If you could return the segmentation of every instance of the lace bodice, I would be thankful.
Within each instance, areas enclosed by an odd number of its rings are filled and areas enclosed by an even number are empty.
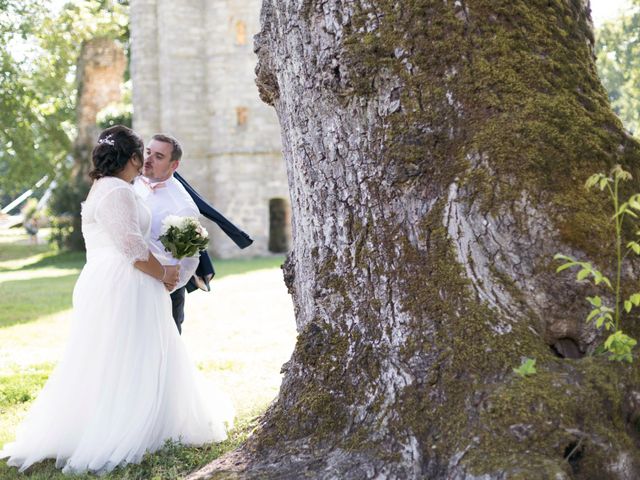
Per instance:
[[[150,228],[151,216],[148,209],[134,191],[132,185],[116,177],[104,177],[94,182],[87,198],[82,207],[82,230],[86,245],[88,256],[94,249],[109,247],[114,248],[132,263],[139,260],[148,260],[149,250],[147,242]]]

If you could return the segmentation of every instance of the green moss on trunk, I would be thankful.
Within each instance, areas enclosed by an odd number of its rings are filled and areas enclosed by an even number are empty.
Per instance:
[[[609,216],[608,205],[584,191],[583,182],[590,174],[620,163],[637,175],[640,146],[628,137],[611,111],[593,65],[592,38],[583,1],[482,0],[454,2],[419,0],[378,0],[352,17],[342,44],[346,90],[334,92],[339,105],[355,93],[357,100],[375,106],[391,94],[389,85],[399,85],[400,108],[381,117],[364,156],[378,159],[381,175],[366,181],[372,209],[379,209],[376,223],[370,213],[349,219],[346,233],[353,240],[350,251],[332,252],[325,246],[314,246],[313,257],[318,264],[313,292],[318,317],[308,322],[299,337],[279,399],[268,415],[255,444],[268,447],[301,439],[320,448],[338,449],[398,461],[409,439],[417,440],[421,460],[434,479],[449,475],[453,457],[472,474],[507,472],[510,478],[552,478],[560,472],[580,478],[607,478],[606,466],[617,451],[638,452],[637,430],[625,409],[625,389],[640,390],[638,370],[597,357],[577,361],[557,359],[538,330],[543,320],[523,306],[516,317],[481,301],[458,256],[443,220],[450,185],[454,182],[468,195],[460,200],[465,206],[476,205],[489,217],[510,213],[523,237],[529,235],[526,214],[517,204],[524,192],[538,210],[547,214],[555,232],[554,243],[583,252],[599,265],[606,265],[611,232],[601,221]],[[410,205],[429,202],[428,214],[417,223],[404,222],[388,205],[400,198]],[[414,381],[390,396],[381,383],[384,373],[400,364]],[[490,273],[517,304],[524,304],[529,291],[521,291],[515,279],[493,266]],[[524,356],[537,359],[538,374],[523,380],[512,372]],[[375,298],[375,281],[382,279],[393,286],[387,298]],[[382,318],[381,310],[397,302],[405,318]],[[549,276],[549,257],[539,258],[532,275]],[[582,476],[565,457],[580,447]],[[396,327],[410,331],[403,346],[390,341]],[[317,10],[304,9],[305,20],[312,23]],[[355,419],[354,412],[367,404],[366,416]]]

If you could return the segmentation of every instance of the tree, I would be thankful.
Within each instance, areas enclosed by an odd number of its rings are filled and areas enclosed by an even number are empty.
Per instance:
[[[45,174],[53,172],[54,165],[60,161],[69,146],[69,140],[64,131],[64,120],[73,110],[66,97],[49,97],[42,86],[52,84],[50,71],[36,60],[31,64],[27,58],[17,58],[13,51],[20,45],[24,51],[33,43],[28,41],[37,37],[45,11],[43,2],[31,2],[3,1],[0,5],[0,54],[2,61],[2,76],[0,80],[0,140],[0,190],[13,195],[30,186]],[[53,89],[60,89],[60,81],[54,81]]]
[[[75,131],[75,107],[76,95],[75,70],[82,42],[102,36],[124,40],[128,39],[127,2],[100,1],[82,1],[68,2],[58,14],[50,12],[48,3],[41,0],[18,1],[14,0],[0,0],[0,54],[3,66],[3,74],[0,80],[0,175],[0,191],[13,195],[29,187],[45,174],[53,174],[56,168],[71,152]]]
[[[594,287],[555,271],[554,252],[589,258],[610,274],[611,227],[609,206],[582,188],[588,175],[620,164],[639,178],[640,145],[623,131],[596,74],[588,1],[477,0],[451,1],[334,0],[299,2],[264,0],[255,48],[258,56],[257,81],[262,99],[275,107],[280,121],[292,201],[293,249],[284,266],[285,281],[293,297],[299,335],[293,355],[283,367],[284,377],[279,395],[246,445],[188,478],[204,478],[223,471],[238,471],[240,478],[618,479],[639,477],[640,369],[592,354],[603,334],[584,321],[588,308],[584,298]],[[512,372],[524,358],[537,359],[524,378]],[[635,313],[626,319],[637,337]]]
[[[640,131],[640,0],[632,0],[630,10],[618,19],[609,21],[598,29],[596,37],[597,65],[604,85],[609,93],[612,107],[619,116],[627,128],[637,136]]]
[[[91,154],[100,131],[98,123],[98,118],[101,111],[122,100],[122,85],[127,62],[125,53],[119,42],[107,37],[95,37],[83,42],[81,51],[77,63],[76,137],[74,143],[73,153],[74,165],[68,180],[57,186],[52,195],[51,210],[59,215],[64,214],[61,222],[56,225],[54,236],[60,238],[62,245],[70,250],[85,250],[85,245],[82,233],[81,203],[87,197],[92,181],[88,175],[92,168]]]

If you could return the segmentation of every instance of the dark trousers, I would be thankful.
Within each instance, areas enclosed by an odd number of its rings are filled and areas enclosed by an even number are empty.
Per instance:
[[[186,292],[186,287],[181,287],[173,292],[170,296],[172,303],[172,313],[175,323],[180,334],[181,334],[181,326],[184,320],[184,307]]]

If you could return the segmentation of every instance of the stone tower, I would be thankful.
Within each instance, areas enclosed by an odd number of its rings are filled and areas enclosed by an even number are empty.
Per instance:
[[[133,127],[147,141],[153,133],[169,133],[180,141],[185,153],[179,170],[188,181],[220,211],[254,238],[254,245],[241,251],[212,223],[206,225],[212,235],[211,250],[214,255],[222,258],[263,255],[288,248],[277,239],[288,238],[288,221],[289,199],[284,163],[282,159],[279,127],[274,110],[261,102],[254,81],[255,58],[252,37],[259,29],[260,0],[131,0],[131,72],[133,88]]]

